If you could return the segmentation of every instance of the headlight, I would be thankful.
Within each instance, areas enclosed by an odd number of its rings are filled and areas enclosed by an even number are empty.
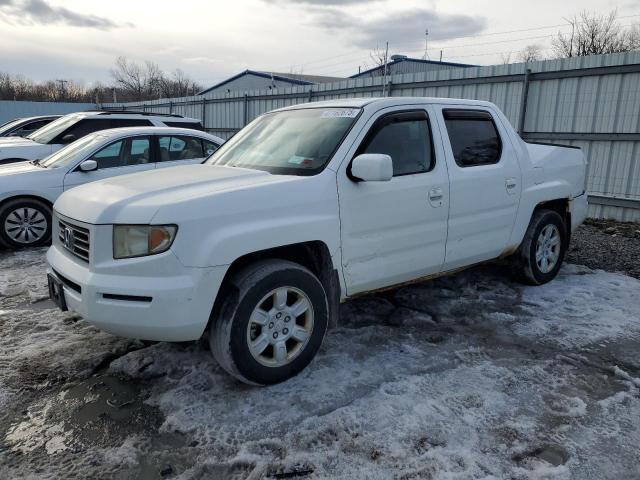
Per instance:
[[[113,255],[114,259],[130,258],[151,255],[161,253],[169,249],[176,235],[177,229],[177,225],[114,225],[113,236]]]

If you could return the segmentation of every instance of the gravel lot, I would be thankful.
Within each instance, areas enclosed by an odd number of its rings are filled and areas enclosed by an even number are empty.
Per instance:
[[[584,265],[594,269],[602,269],[614,272],[621,272],[640,279],[640,223],[621,223],[603,220],[589,220],[580,227],[572,237],[572,243],[567,258],[568,262]]]
[[[640,281],[627,275],[592,269],[603,267],[638,277],[640,257],[634,230],[637,226],[615,225],[616,232],[604,232],[613,225],[590,224],[576,232],[569,261],[588,266],[566,265],[556,281],[541,287],[523,287],[513,282],[502,267],[490,265],[452,276],[349,302],[341,308],[341,326],[329,332],[317,360],[294,380],[264,389],[239,384],[224,373],[200,344],[147,344],[103,334],[72,314],[58,312],[46,298],[43,249],[16,253],[0,252],[0,478],[169,478],[192,479],[232,478],[529,479],[636,479],[640,462]]]

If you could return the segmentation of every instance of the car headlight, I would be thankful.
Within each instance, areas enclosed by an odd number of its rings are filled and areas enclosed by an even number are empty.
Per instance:
[[[178,227],[175,225],[114,225],[113,236],[113,255],[114,259],[118,259],[145,256],[162,253],[169,249],[175,238]]]

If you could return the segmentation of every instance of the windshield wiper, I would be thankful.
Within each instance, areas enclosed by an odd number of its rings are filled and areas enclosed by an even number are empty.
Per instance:
[[[29,162],[30,164],[41,167],[42,168],[47,168],[47,167],[41,164],[39,159],[37,159]]]

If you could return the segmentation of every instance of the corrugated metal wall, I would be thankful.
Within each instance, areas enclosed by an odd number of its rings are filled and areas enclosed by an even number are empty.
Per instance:
[[[79,111],[83,111],[96,108],[96,105],[92,103],[69,103],[47,102],[11,101],[0,100],[0,124],[14,119],[42,115],[48,115],[65,114]]]
[[[588,160],[588,191],[590,195],[590,216],[640,222],[640,52],[626,53],[543,61],[529,64],[511,64],[392,75],[387,93],[393,96],[419,96],[479,99],[493,102],[503,111],[525,139],[577,145],[583,149]],[[339,82],[266,91],[233,92],[227,95],[211,94],[202,96],[159,100],[141,103],[106,105],[112,108],[145,109],[150,111],[167,113],[171,112],[202,119],[206,129],[226,139],[256,116],[274,109],[303,102],[352,97],[373,97],[382,95],[383,78],[357,78]]]

